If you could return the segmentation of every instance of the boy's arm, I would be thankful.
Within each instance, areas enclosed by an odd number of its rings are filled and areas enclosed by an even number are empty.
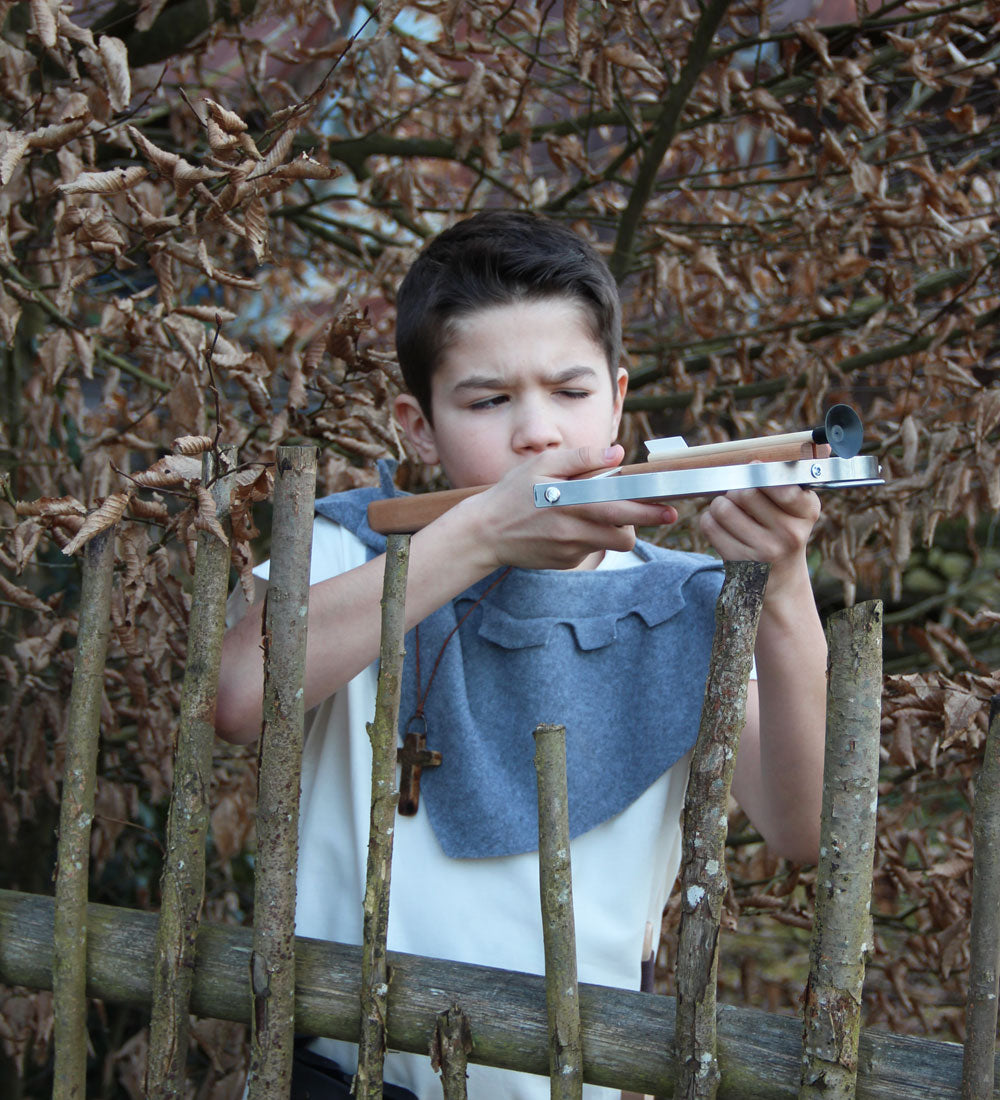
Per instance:
[[[702,530],[725,559],[770,561],[771,565],[755,649],[757,680],[749,685],[746,725],[742,734],[733,781],[734,796],[775,853],[803,862],[814,862],[818,857],[825,729],[826,683],[826,641],[814,600],[805,557],[806,542],[820,511],[817,494],[795,487],[767,490],[750,490],[716,498],[701,517]]]
[[[635,541],[634,527],[672,522],[677,516],[672,508],[654,504],[626,501],[567,509],[535,509],[530,486],[538,481],[566,477],[620,464],[624,452],[617,446],[604,451],[594,448],[548,451],[519,465],[492,488],[463,502],[412,536],[405,611],[407,630],[474,583],[505,564],[528,568],[574,568],[596,551],[631,549]],[[384,555],[310,588],[304,695],[306,710],[315,707],[374,661],[378,655]],[[254,740],[260,731],[263,690],[263,666],[261,646],[261,604],[256,604],[224,637],[216,715],[216,731],[227,740],[244,743]]]

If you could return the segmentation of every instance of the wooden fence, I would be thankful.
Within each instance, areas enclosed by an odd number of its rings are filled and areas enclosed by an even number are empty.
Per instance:
[[[446,1099],[466,1096],[465,1060],[550,1076],[552,1097],[578,1097],[584,1081],[660,1096],[766,1098],[990,1098],[995,1096],[1000,880],[995,834],[1000,823],[1000,722],[994,705],[976,797],[972,956],[965,1046],[860,1030],[861,991],[871,936],[869,913],[876,809],[881,675],[881,605],[875,601],[832,615],[821,851],[809,975],[802,1021],[715,1004],[720,916],[725,889],[725,812],[767,570],[756,563],[729,563],[716,612],[716,631],[698,741],[693,754],[685,817],[677,999],[576,983],[563,728],[544,725],[535,732],[539,798],[539,857],[547,976],[517,975],[386,951],[394,808],[396,753],[408,535],[389,536],[383,597],[379,687],[373,724],[372,813],[362,946],[352,947],[294,937],[294,889],[303,716],[302,688],[315,463],[312,449],[285,447],[277,453],[271,568],[264,625],[265,697],[259,784],[254,930],[200,923],[214,713],[228,574],[228,549],[215,533],[200,533],[159,915],[87,904],[88,864],[114,550],[113,527],[87,542],[62,796],[55,899],[0,890],[0,982],[54,991],[55,1097],[84,1100],[86,1064],[86,996],[151,1008],[147,1092],[152,1097],[184,1096],[189,1012],[250,1023],[252,1054],[248,1090],[252,1100],[288,1096],[294,1029],[359,1043],[358,1097],[381,1097],[385,1048],[436,1055]],[[228,511],[233,454],[225,449],[205,456],[203,483],[211,486],[220,520]]]

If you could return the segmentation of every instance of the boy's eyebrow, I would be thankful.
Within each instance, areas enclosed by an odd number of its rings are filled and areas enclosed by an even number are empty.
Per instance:
[[[586,365],[577,365],[541,377],[542,384],[555,385],[564,385],[574,381],[579,381],[587,377],[596,377],[598,373],[594,368]],[[457,391],[469,389],[492,389],[503,388],[510,385],[510,380],[500,375],[472,375],[454,384],[453,390]]]

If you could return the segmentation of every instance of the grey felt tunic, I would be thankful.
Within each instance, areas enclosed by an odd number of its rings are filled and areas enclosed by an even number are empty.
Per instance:
[[[423,771],[420,799],[444,851],[455,859],[513,855],[537,848],[537,803],[532,732],[542,722],[566,726],[570,829],[574,838],[621,812],[691,748],[696,738],[714,627],[714,608],[723,577],[721,562],[706,556],[676,552],[639,541],[635,551],[644,564],[629,569],[588,571],[512,570],[486,595],[497,574],[487,577],[425,619],[419,627],[423,691],[439,653],[440,664],[425,702],[428,747],[442,752],[442,766]],[[368,528],[365,511],[370,500],[396,494],[389,464],[380,464],[381,485],[320,499],[315,511],[355,532],[373,555],[384,551],[384,539]],[[414,632],[407,635],[400,716],[401,736],[418,703]],[[442,651],[444,640],[467,611],[468,617]]]

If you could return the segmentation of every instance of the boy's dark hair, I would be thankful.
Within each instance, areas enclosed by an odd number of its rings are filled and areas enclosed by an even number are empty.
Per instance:
[[[603,347],[613,380],[622,352],[620,300],[616,284],[604,260],[588,242],[563,225],[528,212],[490,210],[475,215],[442,232],[424,248],[404,278],[397,296],[396,348],[404,380],[426,415],[431,418],[431,379],[454,332],[454,321],[481,309],[549,297],[565,297],[584,307],[592,337]]]

